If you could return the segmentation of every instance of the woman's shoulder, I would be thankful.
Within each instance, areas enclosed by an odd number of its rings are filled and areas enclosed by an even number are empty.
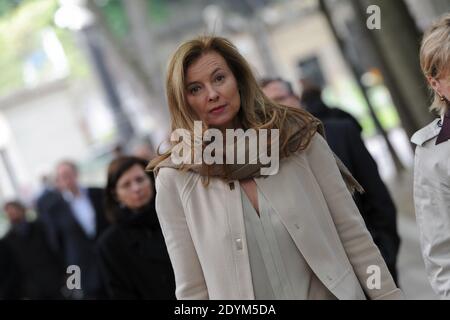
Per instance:
[[[162,184],[166,187],[170,188],[177,187],[181,186],[186,181],[188,177],[193,172],[188,172],[181,169],[168,167],[163,167],[158,170],[158,172],[155,178],[156,184],[158,187],[158,184]]]
[[[166,167],[165,168],[161,168],[156,176],[156,191],[157,189],[156,197],[162,193],[167,194],[176,195],[176,194],[183,198],[188,196],[201,177],[199,174],[189,170],[185,170]]]
[[[316,161],[317,154],[321,154],[323,155],[330,151],[327,143],[324,137],[317,131],[312,137],[308,145],[305,149],[296,151],[287,158],[292,161],[303,167],[309,167],[310,161]],[[280,164],[283,165],[283,163]]]
[[[310,141],[307,147],[303,150],[297,151],[295,154],[296,157],[300,157],[304,156],[308,157],[312,154],[318,152],[325,152],[329,150],[329,147],[327,142],[325,138],[321,133],[317,132],[315,132]]]
[[[416,132],[411,138],[411,142],[415,144],[420,147],[423,147],[426,143],[427,142],[437,137],[439,133],[441,128],[440,123],[441,119],[437,118],[429,124]]]
[[[156,175],[156,179],[164,180],[171,179],[171,180],[175,179],[179,179],[183,176],[184,172],[181,170],[176,168],[168,167],[161,167]]]

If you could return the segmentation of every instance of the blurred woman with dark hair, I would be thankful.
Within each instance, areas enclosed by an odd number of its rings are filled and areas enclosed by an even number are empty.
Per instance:
[[[126,156],[114,159],[109,165],[105,198],[106,214],[112,224],[99,239],[98,246],[102,276],[105,282],[109,296],[113,299],[175,299],[175,283],[173,271],[155,209],[155,191],[153,178],[146,174],[144,169],[147,164],[145,160],[135,157]]]

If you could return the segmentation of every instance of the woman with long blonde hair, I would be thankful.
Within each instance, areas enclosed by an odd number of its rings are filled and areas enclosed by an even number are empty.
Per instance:
[[[363,190],[330,150],[322,134],[321,122],[305,111],[277,104],[263,94],[248,64],[231,42],[221,37],[201,37],[183,43],[172,56],[168,69],[166,86],[173,133],[171,148],[150,163],[147,169],[155,172],[157,189],[156,208],[176,277],[176,296],[180,299],[363,299],[402,298],[402,293],[396,286],[351,197],[351,192]],[[226,141],[220,139],[226,135]]]

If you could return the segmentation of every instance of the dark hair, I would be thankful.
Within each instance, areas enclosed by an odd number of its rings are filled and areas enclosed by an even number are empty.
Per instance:
[[[25,206],[21,201],[17,200],[13,200],[6,202],[3,206],[4,210],[6,210],[6,208],[11,206],[16,208],[24,212],[26,211],[26,207]]]
[[[109,165],[107,173],[107,182],[105,190],[104,205],[105,205],[106,217],[111,223],[116,223],[122,210],[116,196],[116,192],[115,192],[117,183],[121,176],[132,167],[136,165],[141,166],[144,171],[149,161],[136,157],[132,156],[120,156],[112,161]],[[154,190],[154,194],[156,193],[155,188],[153,174],[145,172],[146,174],[152,182],[152,185]]]
[[[286,88],[287,89],[289,94],[291,95],[295,95],[292,85],[290,82],[283,79],[279,77],[275,77],[277,78],[262,78],[259,82],[261,88],[264,88],[271,83],[275,82],[279,82],[283,84]]]

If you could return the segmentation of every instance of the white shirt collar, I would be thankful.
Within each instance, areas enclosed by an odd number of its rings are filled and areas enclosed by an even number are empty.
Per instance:
[[[71,202],[75,200],[77,198],[82,198],[87,196],[87,191],[85,188],[81,187],[79,187],[79,190],[80,194],[76,197],[70,190],[66,190],[62,191],[62,195],[65,200],[70,203]]]

